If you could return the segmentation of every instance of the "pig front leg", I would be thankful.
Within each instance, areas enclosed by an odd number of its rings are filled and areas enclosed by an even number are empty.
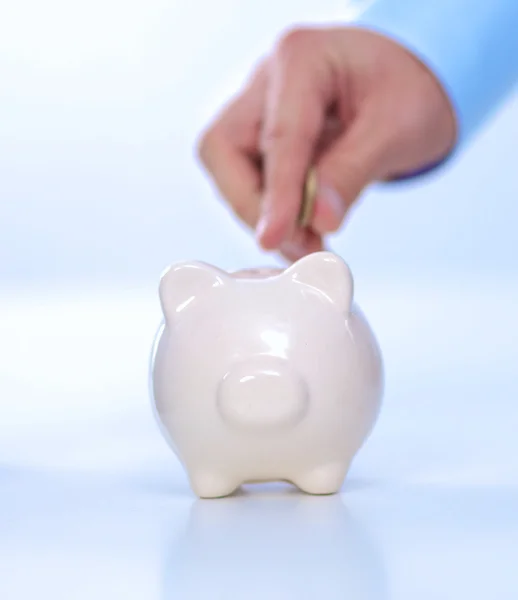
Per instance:
[[[342,486],[349,468],[349,463],[342,463],[337,462],[317,466],[301,473],[292,479],[293,484],[303,492],[314,495],[326,495],[338,493]]]
[[[241,483],[223,473],[218,472],[215,470],[193,470],[189,475],[190,482],[192,490],[199,498],[206,499],[220,498],[228,496],[232,494],[240,487]]]

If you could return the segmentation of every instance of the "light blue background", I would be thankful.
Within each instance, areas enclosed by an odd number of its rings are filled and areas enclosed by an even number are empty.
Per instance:
[[[87,2],[18,0],[0,4],[0,598],[7,600],[87,600],[310,599],[431,600],[455,598],[517,600],[516,557],[518,553],[518,418],[516,360],[518,352],[518,242],[515,231],[518,218],[518,98],[510,98],[456,163],[422,182],[372,189],[331,246],[352,264],[357,296],[378,337],[385,359],[387,379],[382,415],[372,437],[358,455],[341,495],[326,499],[303,498],[281,486],[253,491],[221,503],[194,501],[182,469],[158,432],[148,398],[148,357],[160,314],[156,294],[159,273],[173,260],[200,258],[229,269],[275,261],[257,250],[253,238],[231,219],[195,162],[192,149],[197,135],[286,25],[351,17],[343,1],[167,0],[91,0]]]
[[[153,0],[145,3],[114,0],[72,3],[57,0],[41,3],[31,0],[3,4],[0,23],[0,282],[60,281],[141,280],[154,284],[164,265],[181,258],[201,258],[229,268],[272,261],[258,252],[253,239],[230,217],[196,163],[193,149],[197,136],[215,112],[240,85],[259,56],[268,50],[282,28],[294,22],[330,21],[348,13],[340,0],[269,3],[199,0],[193,3]],[[419,182],[369,190],[350,222],[331,245],[348,260],[356,273],[423,273],[459,270],[516,271],[518,260],[514,231],[517,218],[518,175],[515,158],[518,135],[518,100],[512,99],[490,120],[469,149],[445,170]]]

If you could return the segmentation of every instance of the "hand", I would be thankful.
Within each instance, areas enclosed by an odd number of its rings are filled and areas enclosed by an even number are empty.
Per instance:
[[[424,168],[444,158],[455,144],[456,132],[455,116],[445,93],[432,73],[407,50],[381,35],[359,29],[344,27],[331,29],[299,29],[284,35],[271,55],[257,69],[244,89],[222,112],[202,136],[199,146],[200,157],[222,195],[240,219],[256,231],[258,241],[264,249],[278,249],[290,260],[296,260],[308,253],[322,249],[325,235],[338,229],[364,188],[376,180],[386,180]],[[296,225],[307,171],[313,164],[317,168],[318,192],[310,226],[303,230]]]

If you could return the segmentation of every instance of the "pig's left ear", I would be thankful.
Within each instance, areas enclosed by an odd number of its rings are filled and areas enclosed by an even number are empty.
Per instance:
[[[180,263],[170,267],[162,274],[159,286],[159,296],[164,316],[167,321],[172,321],[179,312],[198,297],[206,293],[212,288],[223,285],[226,279],[226,273],[210,265],[198,261]]]
[[[350,311],[353,299],[353,280],[351,272],[347,264],[338,256],[330,252],[323,251],[313,253],[304,257],[288,268],[285,272],[293,281],[307,285],[322,293],[342,311],[346,314]]]

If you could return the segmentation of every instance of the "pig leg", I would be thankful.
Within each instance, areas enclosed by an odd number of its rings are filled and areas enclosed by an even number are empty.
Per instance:
[[[335,462],[318,466],[302,473],[292,479],[293,483],[301,490],[309,494],[318,495],[322,495],[333,494],[339,492],[342,486],[349,467],[349,464]]]
[[[240,486],[240,482],[237,482],[226,475],[214,471],[208,470],[206,471],[194,471],[189,477],[192,489],[197,496],[201,498],[219,498],[231,495]]]

